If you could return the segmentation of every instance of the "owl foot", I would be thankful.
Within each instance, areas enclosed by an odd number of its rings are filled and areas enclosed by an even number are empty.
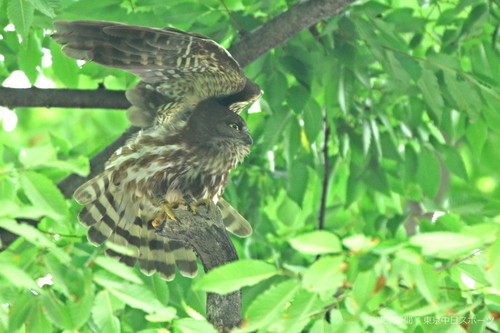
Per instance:
[[[184,200],[179,200],[174,202],[161,205],[162,210],[160,214],[152,221],[152,225],[155,227],[159,227],[161,225],[162,221],[166,219],[167,217],[172,220],[177,222],[178,221],[173,211],[172,210],[177,208],[181,205],[186,205],[186,201]]]
[[[203,199],[196,202],[190,203],[189,206],[190,209],[194,216],[195,215],[197,214],[197,210],[199,206],[205,206],[208,210],[211,200],[209,199]]]

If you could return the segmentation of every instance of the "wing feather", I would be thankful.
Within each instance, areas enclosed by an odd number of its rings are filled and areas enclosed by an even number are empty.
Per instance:
[[[155,121],[159,123],[169,122],[173,114],[209,98],[217,98],[235,112],[239,113],[247,105],[257,100],[263,94],[259,86],[246,77],[236,60],[219,44],[207,37],[196,33],[189,33],[171,28],[160,29],[101,21],[58,21],[53,23],[57,31],[52,35],[58,43],[63,45],[63,52],[71,58],[92,61],[110,67],[117,68],[133,73],[141,78],[140,89],[126,95],[133,107],[128,111],[130,121],[135,125],[143,127],[151,125]],[[149,91],[142,95],[146,86]],[[178,108],[177,103],[181,103],[183,107]]]

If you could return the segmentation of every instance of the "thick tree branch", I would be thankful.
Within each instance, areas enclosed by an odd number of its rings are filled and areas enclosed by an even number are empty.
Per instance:
[[[224,264],[238,259],[236,251],[225,229],[220,212],[212,202],[209,207],[198,207],[196,215],[189,211],[181,209],[173,210],[178,221],[168,221],[161,226],[157,231],[159,235],[170,238],[182,241],[192,247],[197,254],[206,272]],[[219,332],[225,332],[241,323],[241,290],[224,295],[212,293],[207,293],[207,319],[216,327]]]
[[[22,107],[44,107],[49,108],[53,107],[76,108],[90,108],[113,109],[126,109],[131,105],[125,97],[125,92],[118,90],[107,90],[103,89],[87,90],[61,89],[41,89],[36,87],[21,89],[16,88],[0,87],[0,105],[11,108]]]
[[[299,32],[308,28],[322,19],[338,15],[341,11],[355,0],[305,0],[295,4],[287,11],[260,26],[249,33],[244,35],[229,48],[229,51],[243,68],[270,50],[278,46],[283,45],[291,38]]]

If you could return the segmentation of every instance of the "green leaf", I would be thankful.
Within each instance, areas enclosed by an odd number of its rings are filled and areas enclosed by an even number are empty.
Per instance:
[[[20,69],[24,72],[27,77],[32,85],[34,85],[40,73],[39,69],[41,66],[42,58],[43,54],[42,49],[41,42],[37,35],[32,31],[30,31],[24,43],[25,47],[19,49],[18,55],[18,61]]]
[[[51,2],[48,0],[29,0],[37,10],[38,10],[45,15],[52,18],[56,16],[56,15],[52,7],[50,6]]]
[[[323,120],[323,113],[321,108],[319,104],[313,99],[309,99],[309,100],[305,107],[303,115],[304,121],[304,127],[307,138],[310,143],[313,143],[316,139],[322,128]]]
[[[149,289],[142,285],[133,284],[118,282],[115,277],[110,277],[103,274],[94,274],[94,281],[104,287],[114,296],[125,303],[134,308],[139,309],[149,314],[153,314],[168,308],[162,304]]]
[[[281,314],[284,310],[284,306],[292,299],[300,287],[300,283],[295,280],[287,280],[285,281],[273,286],[259,295],[249,307],[246,316],[248,319],[248,323],[241,332],[249,332],[259,328],[267,327],[269,325],[273,322],[278,320]]]
[[[338,102],[341,110],[344,114],[348,114],[350,109],[350,104],[352,97],[351,98],[352,84],[352,80],[349,79],[350,77],[347,69],[342,66],[339,71],[338,88],[337,95],[338,93]]]
[[[479,283],[485,286],[489,286],[491,284],[490,283],[486,277],[485,271],[480,267],[476,264],[459,263],[456,267],[462,272],[471,278],[478,283]]]
[[[385,21],[394,24],[395,31],[400,32],[410,32],[417,31],[425,27],[425,19],[413,16],[413,12],[414,12],[413,8],[395,8],[390,14],[385,17]]]
[[[122,279],[127,280],[136,284],[142,284],[142,280],[137,276],[132,268],[112,258],[105,256],[99,256],[94,259],[94,264],[98,265],[109,272],[118,276]]]
[[[50,291],[48,291],[42,294],[42,303],[49,320],[55,325],[61,329],[71,330],[75,328],[71,316],[69,308],[58,298]]]
[[[362,272],[359,273],[354,282],[352,290],[353,296],[356,302],[361,309],[366,306],[368,301],[373,295],[377,281],[377,278],[373,270],[368,271]]]
[[[24,0],[8,0],[7,7],[7,15],[9,19],[14,25],[16,27],[16,31],[19,33],[23,40],[25,40],[27,36],[33,21],[34,11],[34,7],[30,1]]]
[[[316,320],[316,321],[309,332],[312,333],[330,333],[332,332],[332,328],[330,324],[323,318],[318,319],[320,320]]]
[[[432,152],[425,150],[418,156],[417,180],[420,185],[427,196],[433,198],[437,191],[439,187],[440,183],[440,167],[439,163],[437,159]]]
[[[62,329],[73,330],[77,330],[85,324],[91,315],[91,311],[94,300],[94,286],[91,282],[90,278],[90,274],[86,274],[86,279],[82,287],[83,291],[79,298],[77,295],[73,295],[74,298],[67,299],[64,303],[52,290],[45,290],[41,295],[42,303],[50,321],[55,325]]]
[[[467,181],[468,177],[465,165],[460,155],[457,150],[452,147],[448,145],[441,145],[437,147],[444,163],[449,170],[456,175]]]
[[[23,292],[18,294],[15,300],[11,305],[10,310],[11,312],[9,316],[8,327],[8,332],[17,332],[26,321],[32,310],[36,306],[36,302],[34,302],[35,295],[28,291]],[[9,269],[2,264],[2,271]],[[4,325],[0,324],[0,328]]]
[[[168,308],[161,309],[154,313],[146,315],[146,319],[151,322],[163,322],[170,321],[177,317],[176,313],[176,309],[172,307],[166,307]]]
[[[41,303],[39,299],[35,303],[29,316],[26,322],[26,332],[53,332],[53,327],[47,317],[45,313]]]
[[[14,265],[13,265],[6,261],[2,260],[0,261],[2,268],[0,271],[0,276],[2,276],[7,280],[13,285],[22,288],[27,288],[35,290],[39,290],[36,281],[28,274],[23,270]]]
[[[364,120],[366,121],[363,121],[362,135],[363,141],[363,152],[365,156],[365,158],[368,154],[371,143],[371,137],[372,133],[370,128],[370,124],[368,120]]]
[[[468,142],[472,148],[476,156],[480,157],[487,139],[488,133],[488,129],[486,125],[482,119],[478,119],[478,120],[468,125],[466,132],[466,137]]]
[[[486,276],[489,280],[493,288],[498,290],[500,287],[500,279],[497,278],[500,276],[500,238],[497,239],[493,244],[487,251],[489,258],[489,265],[490,269],[486,272]]]
[[[382,159],[382,149],[380,141],[379,127],[377,125],[375,120],[374,119],[370,119],[371,133],[372,134],[371,136],[373,139],[377,153],[378,158]]]
[[[304,98],[310,93],[301,85],[294,85],[287,90],[287,104],[294,110],[296,114],[302,114],[304,110],[305,106],[308,101],[308,98]]]
[[[446,86],[449,91],[451,96],[456,103],[459,111],[467,112],[471,120],[472,121],[476,121],[480,113],[482,103],[481,102],[480,97],[476,89],[473,85],[468,82],[464,81],[458,81],[454,72],[444,71],[444,77],[446,84]]]
[[[245,286],[252,286],[279,273],[274,266],[258,260],[245,259],[230,263],[216,268],[209,272],[195,284],[195,288],[201,290],[209,292],[214,292],[220,294],[226,294],[237,290]]]
[[[470,251],[482,245],[482,239],[478,237],[470,235],[446,232],[432,232],[428,233],[425,233],[414,236],[410,239],[410,243],[417,246],[420,246],[424,255],[430,255],[442,258],[453,258],[462,253]]]
[[[309,322],[312,316],[322,311],[323,305],[319,298],[318,294],[311,293],[301,288],[297,293],[292,302],[291,306],[287,308],[284,316],[283,317],[282,323],[280,323],[281,331],[289,333],[300,333]]]
[[[53,42],[50,47],[52,58],[53,63],[52,68],[57,78],[61,80],[66,87],[71,88],[78,88],[79,80],[79,68],[76,61],[64,55],[61,50],[61,46]]]
[[[344,275],[341,268],[343,261],[343,257],[337,257],[329,256],[327,257],[323,257],[319,259],[310,266],[304,274],[303,279],[303,286],[308,290],[314,292],[335,292],[342,284],[344,280]]]
[[[314,231],[304,234],[303,234],[288,240],[291,246],[302,253],[311,254],[337,253],[341,251],[341,246],[339,238],[334,234],[330,232],[326,231]]]
[[[68,209],[64,198],[60,191],[49,178],[41,174],[30,171],[26,171],[21,176],[21,183],[24,189],[26,195],[30,200],[32,204],[38,208],[47,209],[47,214],[56,219],[60,219],[68,214]]]
[[[174,321],[174,326],[183,333],[217,333],[217,330],[210,323],[205,320],[197,320],[189,318],[185,318]]]
[[[461,37],[467,38],[471,36],[474,36],[478,34],[482,31],[484,24],[488,19],[489,9],[488,5],[485,3],[481,3],[474,7],[467,18],[463,25],[460,33]]]
[[[427,69],[423,70],[421,78],[417,82],[417,84],[420,89],[427,104],[433,112],[439,123],[440,122],[444,106],[444,102],[441,93],[440,89],[435,73]]]
[[[268,101],[272,109],[279,109],[285,99],[286,95],[286,88],[288,85],[285,75],[278,71],[274,71],[272,75],[271,74],[268,80],[270,82],[267,84],[265,89],[266,93],[264,98]]]
[[[71,259],[69,255],[64,251],[55,245],[53,241],[47,238],[46,234],[43,233],[34,227],[25,223],[19,223],[14,220],[4,219],[0,218],[0,227],[5,229],[24,238],[34,245],[41,248],[48,248],[53,255],[57,257],[60,262],[65,263],[69,263]]]
[[[113,302],[111,294],[107,290],[103,290],[96,296],[94,305],[92,309],[92,317],[100,332],[105,333],[117,333],[121,332],[121,325],[119,319],[114,315],[114,311]]]
[[[424,264],[413,266],[414,270],[413,269],[416,285],[418,289],[427,301],[431,304],[436,304],[438,300],[440,279],[437,272],[433,268],[430,264]]]
[[[288,196],[296,202],[300,206],[302,205],[303,199],[307,189],[308,181],[308,168],[301,163],[297,162],[290,164],[290,169],[288,172],[288,177],[289,179],[287,192]]]

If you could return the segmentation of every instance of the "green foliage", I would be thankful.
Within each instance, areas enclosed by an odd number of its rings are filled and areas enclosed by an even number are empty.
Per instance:
[[[251,155],[235,172],[224,196],[254,225],[254,235],[246,239],[233,239],[242,259],[191,280],[179,276],[167,284],[156,276],[147,277],[103,255],[103,249],[90,246],[76,217],[80,207],[72,200],[65,200],[56,184],[71,173],[88,174],[88,160],[128,127],[124,111],[32,108],[0,109],[0,121],[6,130],[12,117],[18,118],[14,131],[0,130],[0,227],[20,237],[0,254],[0,332],[209,332],[214,330],[204,317],[204,291],[228,292],[243,287],[244,324],[238,332],[454,332],[499,330],[500,295],[500,192],[498,167],[500,159],[500,69],[499,12],[497,4],[483,0],[415,1],[394,2],[381,0],[356,3],[337,17],[324,20],[261,57],[246,68],[246,74],[260,84],[265,93],[260,103],[262,112],[245,115],[255,142]],[[171,26],[208,35],[228,47],[238,36],[239,27],[234,26],[221,1],[159,0],[84,0],[80,1],[4,0],[0,2],[0,81],[4,81],[16,71],[22,71],[30,84],[42,85],[47,78],[58,88],[92,89],[101,84],[110,89],[127,89],[137,81],[132,75],[91,64],[80,65],[62,55],[59,47],[50,38],[53,19],[99,19],[158,27]],[[225,0],[232,17],[244,30],[251,30],[288,9],[289,1]],[[321,199],[325,204],[323,230],[319,230]],[[36,226],[15,219],[42,219]]]

